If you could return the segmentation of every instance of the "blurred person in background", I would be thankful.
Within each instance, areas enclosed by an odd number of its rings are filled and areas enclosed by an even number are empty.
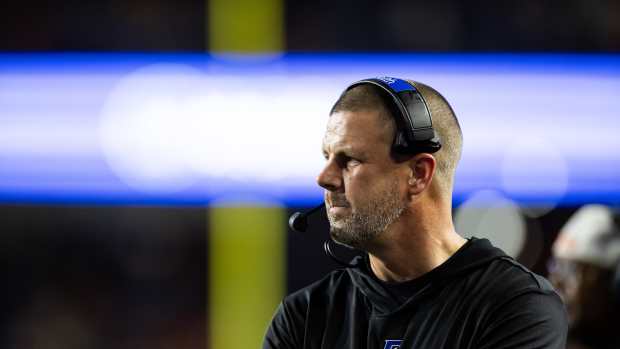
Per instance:
[[[569,330],[568,349],[620,349],[620,233],[618,229],[618,215],[611,208],[601,205],[586,205],[577,211],[565,224],[552,248],[553,258],[549,266],[549,278],[559,292],[567,307],[569,315]]]

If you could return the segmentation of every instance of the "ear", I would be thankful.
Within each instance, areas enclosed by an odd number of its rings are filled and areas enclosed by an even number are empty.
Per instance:
[[[430,186],[436,167],[436,161],[433,155],[426,153],[421,153],[416,155],[409,160],[410,177],[408,181],[409,194],[413,195],[418,195]]]

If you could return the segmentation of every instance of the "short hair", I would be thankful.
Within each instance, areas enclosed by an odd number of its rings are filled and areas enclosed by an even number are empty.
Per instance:
[[[422,83],[407,80],[415,86],[423,97],[429,109],[434,129],[442,145],[441,149],[433,154],[437,162],[436,173],[434,178],[443,190],[452,193],[453,183],[457,165],[461,157],[463,140],[462,131],[458,120],[452,108],[446,99],[437,91],[431,87]],[[342,111],[354,111],[369,110],[378,111],[381,119],[389,123],[393,140],[396,134],[397,127],[395,119],[392,114],[387,94],[381,88],[368,84],[362,84],[344,92],[336,102],[330,111],[330,115]]]
[[[391,137],[388,141],[392,142],[396,134],[397,127],[396,122],[389,108],[390,103],[389,98],[391,98],[388,94],[377,86],[366,84],[362,84],[344,92],[335,103],[330,112],[330,116],[336,112],[345,111],[357,112],[358,111],[377,111],[380,118],[379,122],[383,122],[388,130],[387,135]]]

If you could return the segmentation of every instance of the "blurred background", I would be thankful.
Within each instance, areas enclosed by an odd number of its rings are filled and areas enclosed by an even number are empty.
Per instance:
[[[454,203],[457,231],[467,236],[487,237],[534,271],[547,276],[551,245],[569,216],[587,202],[617,206],[620,201],[620,142],[617,136],[620,107],[620,2],[610,0],[528,1],[364,1],[209,0],[205,1],[129,1],[6,2],[0,12],[0,262],[4,282],[0,290],[0,348],[257,348],[280,298],[338,267],[321,252],[328,226],[324,215],[313,216],[307,235],[290,233],[286,223],[291,212],[316,206],[323,197],[314,179],[322,164],[320,144],[329,109],[343,88],[359,78],[383,75],[407,77],[433,85],[452,103],[465,133],[464,155],[457,174]]]

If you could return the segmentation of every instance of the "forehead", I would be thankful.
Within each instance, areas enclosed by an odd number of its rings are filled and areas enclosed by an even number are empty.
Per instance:
[[[390,123],[385,121],[379,111],[365,110],[360,111],[342,111],[332,114],[328,120],[327,127],[323,140],[323,148],[341,145],[365,145],[371,147],[384,144],[389,146],[392,142],[391,135],[391,127]]]

